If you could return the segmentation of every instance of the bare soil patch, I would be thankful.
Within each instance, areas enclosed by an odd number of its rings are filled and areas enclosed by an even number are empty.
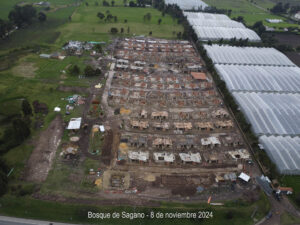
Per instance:
[[[29,181],[40,182],[46,180],[48,173],[51,168],[56,151],[60,143],[63,133],[63,125],[62,127],[63,121],[61,115],[57,115],[56,117],[45,131],[41,132],[39,139],[36,144],[36,146],[27,163],[25,170],[25,180]]]
[[[89,93],[92,91],[90,90],[92,89],[83,87],[67,86],[61,85],[56,89],[59,91],[67,92],[82,93]]]
[[[15,76],[23,77],[28,78],[34,78],[36,73],[34,72],[38,69],[35,66],[35,64],[30,62],[23,62],[13,68],[12,71]]]

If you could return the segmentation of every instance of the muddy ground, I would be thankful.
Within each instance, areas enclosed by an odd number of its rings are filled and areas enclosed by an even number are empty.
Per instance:
[[[38,182],[42,182],[46,180],[48,173],[51,168],[56,152],[61,140],[63,133],[63,121],[61,115],[57,115],[55,119],[51,122],[48,128],[44,131],[42,131],[37,141],[36,146],[31,155],[27,163],[24,174],[24,179],[28,181]]]

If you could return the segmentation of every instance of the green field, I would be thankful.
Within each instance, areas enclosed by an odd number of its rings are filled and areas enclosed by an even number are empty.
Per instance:
[[[243,16],[247,26],[252,26],[255,22],[259,21],[263,21],[263,24],[269,27],[273,27],[279,31],[285,28],[292,27],[296,27],[300,28],[300,26],[296,24],[291,24],[283,17],[271,14],[268,10],[275,5],[272,1],[268,0],[259,0],[253,1],[257,4],[252,3],[248,0],[205,0],[206,3],[212,6],[214,6],[220,9],[231,9],[232,11],[231,18]],[[276,24],[266,22],[266,19],[282,19],[284,22]]]

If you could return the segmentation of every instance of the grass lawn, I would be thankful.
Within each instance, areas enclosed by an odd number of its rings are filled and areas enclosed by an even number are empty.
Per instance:
[[[296,196],[299,196],[300,194],[300,177],[299,175],[297,176],[283,176],[280,181],[281,186],[286,187],[292,187],[294,191],[294,192],[290,197],[296,205]],[[300,204],[298,202],[298,208],[300,208]]]
[[[109,32],[112,27],[117,27],[120,33],[121,28],[124,28],[124,35],[130,35],[134,34],[139,35],[148,35],[150,30],[152,32],[152,36],[162,38],[175,38],[173,31],[177,32],[182,31],[182,27],[178,25],[176,19],[175,21],[169,16],[162,17],[161,12],[152,8],[146,8],[118,7],[113,7],[91,6],[95,2],[91,0],[89,6],[81,5],[75,12],[72,17],[72,22],[66,24],[62,27],[60,36],[56,42],[61,44],[68,40],[77,40],[106,41],[110,38]],[[97,17],[97,13],[101,12],[105,15],[108,10],[113,16],[117,16],[118,20],[117,22],[106,22],[102,21]],[[146,13],[151,13],[151,21],[144,22],[143,18]],[[158,19],[162,19],[161,25],[158,25]],[[128,34],[127,30],[129,26],[130,31]],[[127,24],[123,21],[127,19]]]
[[[29,197],[21,197],[17,198],[9,195],[6,195],[0,199],[0,203],[2,206],[0,209],[0,213],[4,215],[37,219],[43,219],[53,221],[60,221],[76,223],[109,224],[166,224],[174,224],[175,220],[173,219],[151,219],[146,217],[145,219],[135,219],[131,220],[122,218],[118,219],[108,219],[104,220],[96,219],[87,219],[87,211],[107,213],[118,212],[121,214],[122,210],[128,213],[138,212],[148,214],[152,211],[156,213],[159,212],[163,213],[188,212],[211,211],[213,215],[213,218],[203,219],[175,219],[182,224],[198,224],[209,225],[216,224],[229,225],[238,224],[249,225],[254,223],[251,217],[252,212],[258,207],[258,212],[266,213],[269,209],[266,205],[268,205],[264,196],[257,202],[250,205],[242,202],[235,202],[236,207],[228,206],[210,206],[206,204],[191,204],[163,203],[160,208],[133,207],[131,206],[91,206],[75,204],[65,204],[54,202],[35,200]],[[257,219],[261,219],[262,215],[257,215]]]
[[[280,224],[283,225],[295,225],[300,224],[300,219],[293,216],[287,213],[285,213],[281,215],[280,220]]]

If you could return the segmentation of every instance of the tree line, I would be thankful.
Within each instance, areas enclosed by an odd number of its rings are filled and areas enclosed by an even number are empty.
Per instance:
[[[47,17],[45,13],[41,12],[37,13],[37,10],[31,5],[27,5],[21,6],[15,5],[13,9],[9,12],[8,19],[7,21],[5,20],[0,19],[0,38],[3,39],[7,38],[12,30],[18,28],[22,28],[32,24],[33,20],[37,18],[40,22],[42,22],[46,21]]]
[[[7,152],[11,149],[20,145],[30,136],[31,132],[30,126],[32,121],[30,120],[33,115],[31,104],[25,99],[22,101],[21,114],[15,115],[13,119],[10,120],[11,124],[5,129],[3,134],[0,140],[0,196],[4,194],[7,190],[8,179],[7,175],[9,171],[9,168],[5,161],[1,158],[3,154]]]

